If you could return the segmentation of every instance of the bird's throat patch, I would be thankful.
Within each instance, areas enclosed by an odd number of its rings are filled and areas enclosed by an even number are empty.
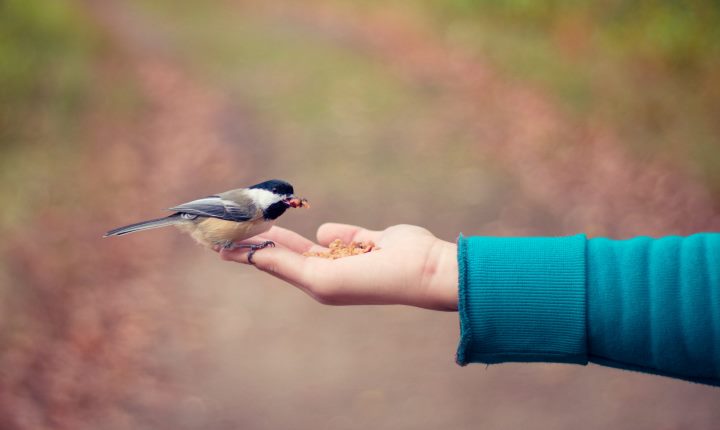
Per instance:
[[[264,211],[263,216],[266,220],[275,220],[284,213],[287,209],[287,205],[284,201],[280,201],[271,205]]]

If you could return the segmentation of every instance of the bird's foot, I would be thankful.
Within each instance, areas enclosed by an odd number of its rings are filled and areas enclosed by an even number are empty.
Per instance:
[[[258,250],[263,249],[269,247],[276,247],[275,243],[271,241],[266,241],[256,244],[241,244],[235,243],[231,241],[228,241],[222,245],[224,249],[230,250],[246,248],[250,250],[248,254],[248,261],[250,264],[254,264],[252,260],[254,253]]]
[[[250,251],[247,256],[248,260],[248,264],[249,263],[254,265],[252,258],[254,254],[257,250],[263,249],[267,247],[275,247],[275,243],[271,241],[264,241],[263,243],[250,245]]]

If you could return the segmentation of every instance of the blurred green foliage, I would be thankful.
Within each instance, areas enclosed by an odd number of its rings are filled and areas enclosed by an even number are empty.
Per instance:
[[[87,62],[94,40],[83,15],[72,3],[40,0],[3,0],[0,4],[0,147],[26,140],[30,131],[37,131],[36,127],[49,119],[45,115],[60,116],[65,119],[79,107],[89,74]],[[51,121],[57,125],[64,121]]]
[[[624,144],[642,158],[664,153],[666,158],[682,164],[706,181],[716,194],[720,193],[720,125],[716,120],[720,110],[720,3],[714,0],[675,1],[667,0],[621,1],[557,0],[538,2],[523,0],[422,0],[425,15],[450,43],[455,43],[494,63],[500,70],[520,79],[537,83],[566,105],[569,113],[610,125],[617,131]]]
[[[91,61],[97,39],[92,26],[80,7],[73,2],[34,0],[1,0],[0,5],[0,196],[6,204],[0,219],[0,229],[11,226],[28,210],[34,195],[38,201],[46,197],[48,186],[60,169],[70,169],[73,158],[70,149],[79,130],[80,118],[77,114],[82,108],[90,89]]]
[[[661,154],[705,180],[716,195],[720,195],[720,126],[717,119],[720,114],[720,2],[713,0],[651,0],[633,1],[611,0],[551,0],[538,2],[527,0],[402,0],[392,3],[420,16],[447,41],[492,63],[500,71],[521,81],[533,82],[566,106],[568,112],[581,120],[610,125],[625,145],[640,158],[653,158]],[[360,4],[367,8],[382,7],[387,3],[376,0],[363,0]]]
[[[629,2],[618,0],[591,1],[557,0],[538,2],[523,0],[506,0],[499,2],[488,0],[425,0],[435,9],[442,12],[446,17],[455,18],[462,16],[475,18],[486,17],[514,26],[521,25],[544,33],[553,34],[567,30],[568,21],[579,20],[582,25],[581,31],[591,38],[612,48],[615,52],[634,58],[640,58],[680,70],[697,70],[716,64],[720,50],[720,3],[713,0],[678,1],[674,0],[649,0]]]

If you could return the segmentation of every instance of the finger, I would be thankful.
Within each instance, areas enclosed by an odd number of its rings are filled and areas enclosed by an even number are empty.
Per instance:
[[[269,240],[277,244],[287,248],[297,253],[301,253],[311,251],[314,246],[318,246],[315,243],[295,232],[284,228],[274,226],[269,230],[261,234],[261,238],[264,240]]]
[[[325,223],[318,228],[317,235],[318,241],[321,245],[326,246],[336,239],[339,239],[344,242],[347,243],[354,241],[359,242],[368,242],[366,241],[378,242],[381,232],[364,229],[364,228],[357,226],[335,223]]]
[[[276,248],[268,248],[256,250],[252,257],[253,263],[258,269],[265,271],[310,293],[318,282],[318,273],[322,273],[323,268],[319,266],[329,263],[327,260],[316,258],[309,258],[285,248],[280,247]],[[221,250],[220,255],[225,260],[248,264],[248,249],[238,249],[234,250]]]

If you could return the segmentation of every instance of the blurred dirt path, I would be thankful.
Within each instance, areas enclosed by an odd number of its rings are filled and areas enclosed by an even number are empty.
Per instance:
[[[585,232],[592,235],[632,236],[640,234],[661,235],[720,230],[720,202],[716,202],[701,183],[684,173],[683,167],[652,154],[643,159],[632,156],[618,140],[611,129],[589,118],[584,124],[572,120],[539,91],[499,76],[478,59],[450,47],[414,21],[391,8],[345,8],[319,0],[292,6],[287,3],[264,3],[263,11],[292,25],[302,25],[308,31],[321,32],[329,39],[376,57],[399,76],[443,93],[443,100],[447,100],[446,123],[474,124],[477,150],[494,156],[520,184],[526,199],[545,208],[553,217],[562,221],[561,232]],[[508,209],[504,215],[511,222],[520,222],[529,215],[521,203]]]

